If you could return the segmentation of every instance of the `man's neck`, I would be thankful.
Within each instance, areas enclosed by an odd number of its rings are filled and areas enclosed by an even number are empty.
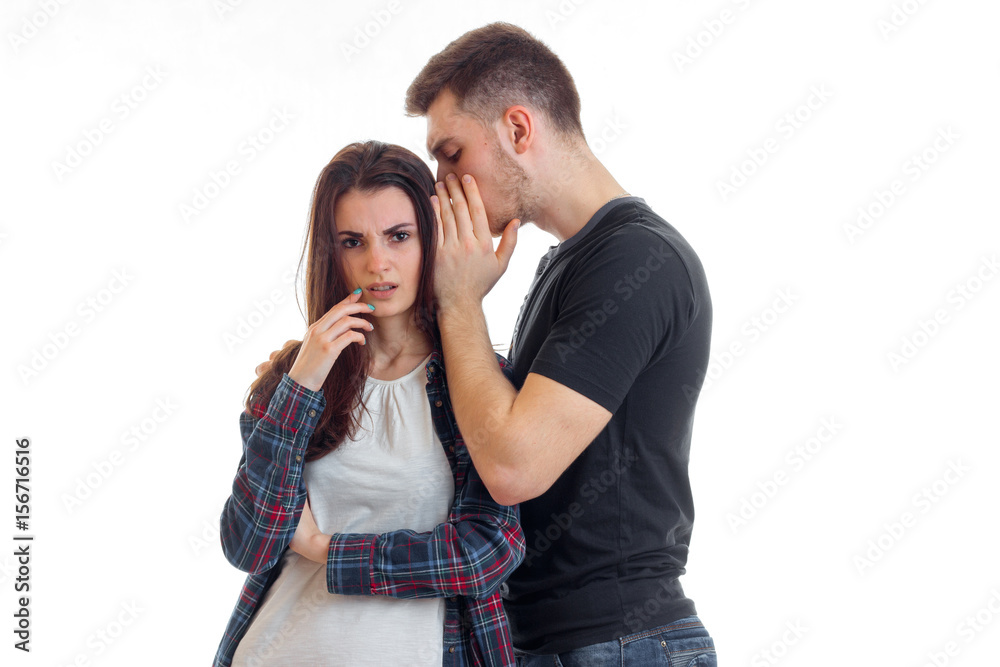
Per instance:
[[[599,209],[610,200],[627,192],[598,160],[588,152],[586,159],[564,161],[559,173],[559,166],[548,172],[558,175],[549,179],[542,185],[538,210],[534,224],[539,228],[555,236],[560,243],[568,239],[580,231]]]

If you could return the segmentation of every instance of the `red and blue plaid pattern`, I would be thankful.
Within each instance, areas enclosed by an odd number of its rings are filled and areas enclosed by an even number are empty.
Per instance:
[[[455,422],[447,390],[441,350],[438,345],[427,362],[427,392],[434,424],[455,477],[455,499],[447,522],[424,534],[405,529],[383,534],[336,534],[331,541],[327,564],[327,591],[347,595],[383,595],[401,598],[446,597],[443,666],[475,665],[506,666],[515,664],[508,625],[501,601],[500,586],[524,557],[525,546],[517,508],[496,504],[475,470]],[[228,667],[258,604],[281,569],[281,559],[293,535],[307,495],[302,475],[306,448],[325,405],[325,396],[296,384],[285,374],[266,408],[259,402],[253,404],[252,415],[244,410],[239,419],[244,448],[230,497],[225,503],[220,522],[221,543],[228,561],[248,575],[212,665]],[[511,368],[504,357],[496,355],[503,371],[509,376]]]

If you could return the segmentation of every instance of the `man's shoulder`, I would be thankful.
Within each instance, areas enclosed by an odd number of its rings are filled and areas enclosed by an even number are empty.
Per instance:
[[[690,244],[676,227],[652,209],[647,203],[639,201],[623,211],[615,231],[620,234],[644,237],[657,236],[670,243],[677,243],[690,249]]]
[[[670,246],[677,252],[687,255],[695,255],[693,249],[678,229],[657,213],[645,201],[637,199],[613,208],[598,225],[580,249],[589,252],[622,248],[647,247],[653,244]]]
[[[619,271],[623,268],[630,268],[644,272],[639,266],[645,266],[649,269],[667,268],[666,273],[680,272],[686,274],[702,272],[701,262],[692,246],[676,228],[642,202],[636,202],[616,208],[608,220],[604,220],[591,237],[577,249],[574,265],[589,271],[596,267],[605,267],[613,271]]]
[[[680,232],[643,202],[639,201],[616,207],[613,219],[602,222],[587,243],[581,243],[562,268],[559,288],[564,296],[582,289],[597,299],[602,295],[640,309],[644,307],[658,308],[669,302],[679,299],[699,303],[707,297],[707,281],[704,268],[697,254]]]

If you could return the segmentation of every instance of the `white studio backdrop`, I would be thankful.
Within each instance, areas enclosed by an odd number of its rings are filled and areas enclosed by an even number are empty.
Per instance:
[[[336,151],[351,141],[372,138],[399,143],[425,157],[425,122],[402,114],[404,90],[429,57],[465,31],[498,19],[520,24],[552,47],[576,78],[590,145],[620,182],[682,231],[705,263],[715,308],[712,363],[696,417],[690,468],[697,512],[685,587],[715,638],[722,665],[994,665],[1000,650],[997,409],[1000,246],[996,202],[1000,58],[997,3],[902,0],[649,2],[586,0],[488,3],[213,0],[182,2],[7,0],[2,7],[3,140],[0,259],[3,311],[4,546],[0,560],[4,664],[63,665],[208,664],[245,578],[222,557],[217,522],[242,450],[237,422],[256,364],[305,328],[293,283],[314,179]],[[556,240],[530,225],[523,228],[511,267],[485,303],[492,339],[505,346],[538,258]],[[30,534],[30,654],[15,649],[19,567],[14,536]],[[15,449],[30,438],[30,526],[15,528]]]

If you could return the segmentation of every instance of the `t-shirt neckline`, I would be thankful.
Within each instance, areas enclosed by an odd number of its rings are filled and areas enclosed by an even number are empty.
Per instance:
[[[630,195],[626,197],[618,197],[607,202],[599,209],[594,214],[586,224],[572,236],[559,244],[551,246],[547,254],[550,256],[550,260],[557,255],[566,251],[580,241],[592,229],[614,208],[624,203],[633,202],[638,202],[645,203],[643,199],[638,196]]]
[[[391,380],[385,380],[379,379],[369,376],[366,379],[366,383],[370,383],[376,385],[393,385],[400,384],[410,379],[425,367],[433,353],[433,352],[427,355],[416,367],[401,377]]]

